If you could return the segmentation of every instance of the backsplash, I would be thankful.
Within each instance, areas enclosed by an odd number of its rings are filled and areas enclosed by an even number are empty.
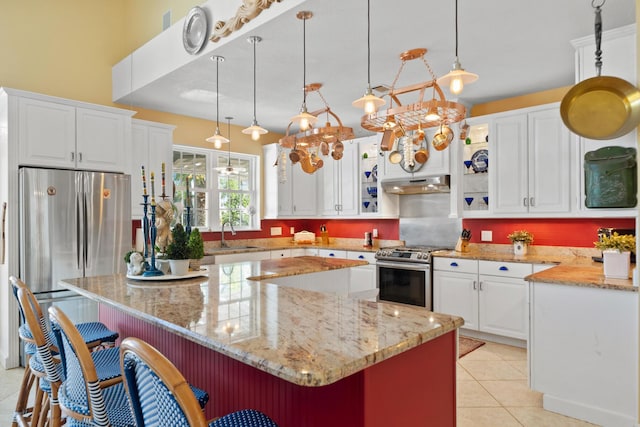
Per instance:
[[[597,229],[601,227],[629,228],[635,230],[635,219],[631,218],[572,218],[556,219],[549,218],[545,219],[463,219],[463,227],[472,230],[471,243],[510,244],[507,235],[516,230],[528,230],[534,235],[533,245],[579,247],[594,247],[593,242],[597,241]],[[481,230],[490,230],[493,234],[493,242],[481,242]]]

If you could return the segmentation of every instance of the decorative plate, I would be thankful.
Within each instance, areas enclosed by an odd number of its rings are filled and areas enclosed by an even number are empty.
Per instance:
[[[371,173],[372,178],[375,183],[377,180],[378,169],[377,164],[373,166]]]
[[[488,166],[488,149],[480,149],[473,154],[471,158],[471,166],[475,173],[487,172]]]
[[[184,49],[189,53],[193,55],[199,52],[206,42],[208,33],[208,25],[206,13],[202,8],[195,6],[189,12],[184,23],[182,36]]]

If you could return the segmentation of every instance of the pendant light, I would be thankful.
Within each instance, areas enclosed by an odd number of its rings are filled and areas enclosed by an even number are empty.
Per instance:
[[[224,62],[225,58],[221,56],[215,55],[210,58],[216,63],[216,127],[214,135],[206,139],[207,142],[213,143],[215,148],[220,149],[223,143],[227,143],[230,141],[221,135],[219,129],[219,63]]]
[[[318,118],[308,113],[306,105],[306,97],[307,93],[305,88],[306,86],[306,20],[313,17],[313,13],[309,11],[300,11],[295,16],[303,21],[303,103],[299,114],[291,118],[291,121],[299,126],[300,131],[305,131],[314,125]]]
[[[249,43],[253,44],[253,121],[251,126],[244,129],[242,131],[243,134],[250,134],[252,140],[257,141],[261,135],[268,133],[268,131],[260,126],[257,121],[256,116],[256,47],[257,43],[261,42],[262,38],[258,36],[252,36],[247,39]]]
[[[242,173],[246,171],[246,169],[241,167],[235,167],[231,165],[231,152],[230,147],[231,143],[230,122],[233,118],[228,116],[224,118],[227,120],[228,130],[228,157],[226,166],[220,166],[215,168],[216,171],[224,175],[230,175],[235,174]]]
[[[368,85],[364,96],[352,102],[352,105],[357,108],[363,108],[366,115],[367,114],[373,114],[381,106],[385,104],[385,101],[381,98],[373,95],[371,87],[371,78],[370,74],[371,66],[370,31],[370,0],[367,0],[367,65]]]
[[[455,0],[455,62],[453,63],[451,71],[447,74],[437,79],[437,82],[440,86],[444,86],[448,85],[451,93],[456,95],[461,93],[465,84],[469,84],[474,82],[478,79],[478,75],[465,71],[461,66],[458,56],[458,0]]]

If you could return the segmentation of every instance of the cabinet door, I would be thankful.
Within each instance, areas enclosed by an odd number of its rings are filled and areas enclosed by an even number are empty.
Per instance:
[[[465,323],[463,327],[467,329],[478,330],[479,326],[478,319],[478,306],[477,275],[472,273],[453,273],[445,271],[434,271],[433,276],[433,287],[434,311],[463,317]]]
[[[278,174],[281,174],[280,168],[283,168],[282,174],[282,178],[278,175],[277,184],[277,193],[278,207],[277,209],[278,217],[283,216],[290,216],[294,215],[293,208],[292,181],[294,178],[293,170],[295,165],[292,165],[288,157],[289,156],[280,156],[278,164]]]
[[[130,164],[129,174],[131,175],[131,198],[132,218],[140,220],[143,216],[143,208],[142,204],[143,200],[142,193],[143,193],[142,186],[141,168],[144,164],[146,177],[148,181],[150,178],[150,173],[152,169],[149,169],[148,158],[149,148],[147,134],[148,136],[148,128],[144,126],[132,125],[131,136],[131,149],[129,150],[132,160]]]
[[[481,331],[514,338],[526,340],[528,336],[528,304],[527,300],[528,288],[527,282],[522,279],[506,277],[479,275],[479,327]]]
[[[374,289],[376,288],[376,265],[367,265],[365,266],[350,267],[349,294],[352,294]]]
[[[18,103],[19,107],[18,120],[19,161],[21,165],[29,165],[70,168],[75,168],[76,144],[75,108],[67,105],[25,98],[19,98]]]
[[[490,138],[490,161],[489,165],[490,185],[492,189],[490,197],[495,201],[493,205],[495,213],[527,213],[529,201],[528,202],[527,119],[526,113],[495,118],[493,134]]]
[[[529,212],[560,213],[569,213],[571,206],[571,160],[570,133],[561,120],[558,105],[555,108],[529,113],[528,118],[529,188]]]
[[[76,132],[77,168],[84,169],[102,171],[122,172],[126,170],[124,150],[128,142],[128,131],[125,127],[125,123],[129,118],[121,115],[103,111],[80,108],[76,108]]]
[[[359,200],[358,196],[359,180],[358,159],[359,155],[358,148],[358,143],[353,141],[344,142],[344,147],[343,158],[338,161],[339,178],[337,181],[337,193],[340,197],[339,202],[339,215],[357,215],[359,212]]]
[[[339,196],[340,185],[339,180],[339,174],[340,170],[338,162],[329,157],[324,159],[324,166],[316,172],[318,183],[318,204],[319,202],[318,210],[321,216],[336,216],[339,212],[338,206],[340,197]]]
[[[317,190],[316,186],[317,178],[317,174],[306,174],[298,163],[292,167],[290,176],[291,182],[292,214],[296,216],[313,216],[317,215]]]

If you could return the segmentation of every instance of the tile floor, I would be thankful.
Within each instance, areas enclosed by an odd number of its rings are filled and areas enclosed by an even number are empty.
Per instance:
[[[560,427],[593,426],[592,424],[547,411],[542,408],[542,394],[529,390],[527,378],[527,355],[525,349],[489,342],[458,360],[457,373],[457,427],[464,427]]]
[[[458,374],[457,381],[458,427],[544,427],[556,426],[561,427],[592,426],[594,425],[543,410],[541,393],[530,391],[527,386],[527,369],[526,350],[505,345],[488,342],[486,344],[462,358],[458,363]],[[22,369],[0,370],[0,426],[9,426],[23,373]]]

